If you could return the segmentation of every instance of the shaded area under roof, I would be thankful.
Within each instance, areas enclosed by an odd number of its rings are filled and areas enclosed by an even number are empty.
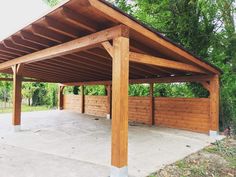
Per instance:
[[[104,0],[71,0],[63,3],[52,10],[47,14],[1,42],[0,47],[0,63],[1,63],[23,56],[85,36],[122,24],[127,25],[130,29],[130,51],[162,58],[187,64],[197,67],[205,71],[206,75],[217,74],[221,73],[220,69],[194,55],[162,35],[155,30],[145,25]],[[70,82],[93,81],[111,80],[112,72],[112,59],[105,49],[100,45],[96,45],[92,48],[82,51],[73,53],[63,56],[53,58],[28,64],[24,66],[23,76],[54,82],[61,82],[59,83]],[[160,67],[132,62],[130,62],[130,79],[141,79],[174,76],[198,75],[200,73],[191,72],[187,72],[183,70],[165,67]],[[8,73],[12,73],[11,69],[6,69],[2,72]]]

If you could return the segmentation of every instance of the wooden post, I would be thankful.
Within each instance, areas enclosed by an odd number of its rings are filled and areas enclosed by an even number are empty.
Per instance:
[[[111,85],[107,85],[106,87],[107,99],[107,119],[111,119]]]
[[[219,75],[215,75],[211,78],[210,83],[210,133],[209,131],[210,136],[216,136],[219,130],[219,104],[220,88],[219,79]]]
[[[118,37],[113,40],[114,55],[113,56],[112,86],[112,148],[111,177],[128,177],[128,118],[128,96],[129,74],[129,39],[125,37]]]
[[[13,110],[12,123],[15,127],[14,126],[15,130],[20,130],[21,120],[21,101],[22,97],[21,97],[22,79],[22,75],[23,65],[21,64],[17,64],[12,67],[13,73]]]
[[[83,114],[85,111],[85,102],[84,89],[84,85],[81,85],[81,94],[80,92],[81,96],[81,113]]]
[[[60,86],[59,84],[58,91],[58,110],[63,110],[63,105],[64,99],[63,94],[64,86]]]
[[[151,83],[150,84],[149,92],[150,100],[150,115],[151,125],[155,125],[154,108],[154,102],[153,89],[153,85],[155,84]]]

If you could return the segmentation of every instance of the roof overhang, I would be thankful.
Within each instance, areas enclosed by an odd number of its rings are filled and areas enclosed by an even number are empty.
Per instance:
[[[218,68],[199,58],[189,52],[182,47],[174,43],[153,29],[144,25],[110,4],[102,0],[67,0],[56,7],[42,17],[4,40],[0,44],[0,70],[5,73],[12,73],[11,66],[18,64],[24,64],[24,70],[21,74],[24,76],[52,82],[58,82],[62,83],[75,82],[111,80],[111,72],[112,68],[111,59],[111,46],[112,39],[118,35],[127,35],[130,39],[130,79],[153,79],[161,77],[200,75],[211,75],[220,74],[221,72]],[[121,34],[125,31],[128,34]]]

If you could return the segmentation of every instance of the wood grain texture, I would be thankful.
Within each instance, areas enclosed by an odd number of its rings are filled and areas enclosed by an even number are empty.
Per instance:
[[[212,124],[210,117],[210,98],[167,98],[155,97],[153,101],[154,101],[154,107],[153,112],[155,120],[155,125],[183,129],[192,131],[199,132],[207,133],[210,129]],[[148,125],[152,125],[151,112],[151,103],[150,96],[142,97],[137,97],[129,96],[129,103],[128,107],[129,111],[129,121]],[[89,115],[93,115],[102,117],[106,117],[108,106],[108,96],[85,96],[85,113]],[[71,99],[73,103],[68,104],[65,109],[70,110],[76,110],[75,106],[78,102],[76,94],[73,99],[71,95],[69,99]],[[68,98],[67,99],[64,103],[68,103]],[[213,121],[213,126],[217,126]],[[65,97],[68,97],[67,94]]]
[[[215,75],[211,78],[210,83],[210,126],[211,124],[210,130],[217,131],[219,131],[219,101],[220,89],[219,76],[217,75]]]
[[[64,86],[59,85],[58,88],[58,110],[62,110],[63,108],[63,101],[64,103],[63,94]]]
[[[21,123],[21,103],[22,97],[21,93],[22,85],[22,76],[21,74],[23,69],[23,65],[22,65],[18,64],[20,65],[15,65],[12,67],[13,73],[13,107],[12,124],[15,125],[20,125]]]
[[[81,110],[81,96],[79,95],[63,95],[63,109],[76,112],[81,113],[82,113]]]
[[[128,96],[129,74],[129,39],[124,37],[118,37],[113,40],[114,54],[113,58],[112,83],[112,152],[111,165],[120,168],[124,167],[128,165]]]
[[[206,72],[200,68],[199,68],[195,66],[184,63],[174,61],[158,57],[156,57],[149,55],[139,53],[131,52],[130,53],[130,61],[135,62],[141,63],[144,64],[157,66],[167,68],[176,69],[185,71],[194,72],[198,73],[205,74]]]
[[[183,129],[198,132],[202,132],[207,133],[209,130],[210,126],[209,122],[210,118],[209,115],[210,111],[210,99],[208,98],[155,98],[155,124],[158,126],[163,126],[167,127]]]
[[[102,117],[106,117],[107,113],[108,106],[107,97],[108,96],[90,96],[86,95],[85,98],[84,112],[85,114],[97,116]]]
[[[0,70],[2,70],[10,67],[16,64],[27,63],[29,63],[48,59],[64,55],[78,51],[85,50],[93,47],[98,44],[114,38],[115,37],[120,36],[127,35],[126,27],[122,26],[124,25],[120,25],[115,27],[114,27],[86,36],[65,43],[57,46],[55,46],[36,52],[17,58],[11,60],[0,64]]]
[[[81,113],[84,113],[85,111],[85,100],[84,89],[84,85],[81,85],[80,87],[81,91],[80,89],[81,101]]]
[[[151,109],[151,104],[150,97],[136,97],[130,96],[129,99],[129,121],[132,122],[140,123],[148,125],[150,125],[152,124]]]

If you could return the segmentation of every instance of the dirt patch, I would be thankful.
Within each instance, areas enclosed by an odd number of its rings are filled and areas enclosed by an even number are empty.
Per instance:
[[[205,149],[189,156],[184,159],[177,162],[173,164],[167,166],[155,173],[148,177],[207,177],[235,177],[236,175],[236,140],[232,139],[224,139],[226,140],[218,141]]]

